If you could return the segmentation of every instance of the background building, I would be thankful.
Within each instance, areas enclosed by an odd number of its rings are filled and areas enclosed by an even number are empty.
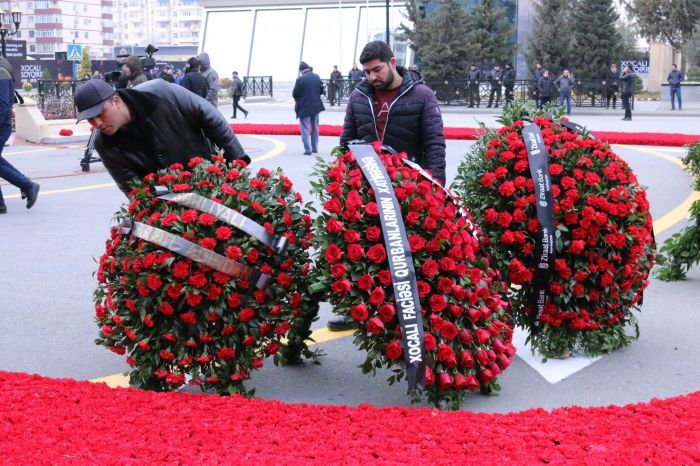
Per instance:
[[[53,58],[56,51],[66,51],[67,44],[79,44],[88,47],[92,59],[108,59],[112,57],[113,35],[112,8],[113,0],[84,0],[80,1],[40,0],[41,1],[0,2],[0,6],[6,13],[17,7],[22,14],[19,33],[8,38],[27,41],[26,51],[28,56],[36,58]]]

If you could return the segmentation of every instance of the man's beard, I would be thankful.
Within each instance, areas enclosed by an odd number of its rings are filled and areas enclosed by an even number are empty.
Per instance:
[[[372,84],[375,89],[380,90],[388,90],[391,86],[393,83],[394,79],[394,75],[393,70],[389,67],[387,80],[386,81],[374,82]]]

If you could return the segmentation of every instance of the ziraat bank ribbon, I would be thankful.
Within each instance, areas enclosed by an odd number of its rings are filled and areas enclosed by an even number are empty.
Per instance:
[[[364,175],[372,187],[377,204],[392,281],[394,296],[397,304],[399,321],[401,329],[403,350],[409,392],[413,391],[417,385],[425,386],[425,371],[426,365],[424,349],[424,337],[421,307],[412,255],[403,220],[401,209],[390,179],[384,165],[372,146],[366,143],[349,145]]]
[[[211,214],[218,219],[252,236],[279,254],[283,253],[287,246],[287,238],[283,236],[276,236],[268,232],[265,228],[239,212],[195,193],[173,193],[165,186],[153,186],[151,190],[152,195],[164,200],[171,201],[184,206],[196,209],[202,212]]]
[[[566,120],[559,120],[560,125],[578,133],[582,135],[587,135],[591,139],[598,140],[594,135],[589,132],[586,132],[586,128],[576,123]]]
[[[522,134],[527,152],[530,171],[534,184],[536,213],[538,222],[538,234],[534,253],[536,261],[536,266],[532,284],[532,292],[530,302],[530,319],[533,332],[539,331],[540,317],[549,297],[549,281],[555,258],[555,244],[553,200],[549,170],[549,155],[545,146],[540,128],[535,123],[530,123],[523,126]]]
[[[271,281],[270,276],[200,246],[173,234],[140,222],[135,222],[130,219],[123,219],[121,226],[121,233],[131,235],[170,250],[199,263],[209,266],[213,269],[238,279],[247,281],[254,284],[259,290],[267,287]]]

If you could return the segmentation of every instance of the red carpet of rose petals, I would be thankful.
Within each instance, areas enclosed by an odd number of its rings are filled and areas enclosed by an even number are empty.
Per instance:
[[[688,464],[700,462],[700,392],[683,396],[622,407],[574,408],[558,409],[550,413],[539,408],[506,415],[440,411],[432,409],[328,406],[297,404],[243,398],[148,392],[131,389],[111,389],[104,385],[12,373],[0,372],[0,464],[320,464],[527,464],[544,463],[567,464]]]
[[[592,133],[597,137],[611,144],[626,144],[660,146],[683,146],[700,141],[700,135],[695,135],[672,133],[624,132],[596,131]],[[231,126],[237,134],[243,134],[294,135],[300,134],[300,127],[295,124],[232,124]],[[479,128],[465,128],[447,127],[444,129],[446,139],[465,140],[476,140],[484,131]],[[340,136],[343,127],[337,125],[319,125],[320,136]]]

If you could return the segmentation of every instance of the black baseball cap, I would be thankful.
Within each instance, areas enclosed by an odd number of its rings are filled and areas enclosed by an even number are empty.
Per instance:
[[[92,79],[79,86],[74,95],[74,103],[79,113],[77,121],[92,118],[101,113],[104,102],[112,97],[115,93],[114,88],[102,80],[96,79]]]

